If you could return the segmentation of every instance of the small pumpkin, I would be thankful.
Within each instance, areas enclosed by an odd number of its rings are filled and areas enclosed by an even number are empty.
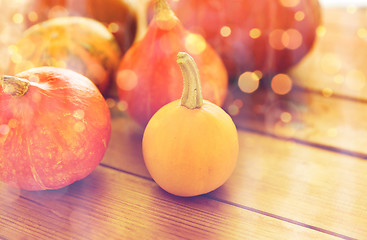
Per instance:
[[[90,18],[78,17],[62,17],[45,21],[35,25],[26,30],[16,44],[12,47],[13,51],[10,57],[14,60],[10,66],[9,75],[13,75],[35,67],[48,66],[67,68],[82,74],[94,82],[102,93],[105,93],[114,76],[120,60],[120,49],[113,35],[108,31],[104,25]]]
[[[137,30],[137,13],[136,6],[132,4],[132,2],[128,0],[48,0],[30,0],[25,8],[26,10],[26,16],[27,26],[30,26],[46,20],[58,17],[75,16],[86,17],[94,19],[102,23],[109,28],[116,38],[123,53],[126,52],[133,42],[135,38]]]
[[[169,0],[170,6],[188,30],[202,35],[221,56],[232,79],[239,76],[242,72],[260,70],[265,75],[272,75],[280,72],[284,72],[299,62],[311,49],[315,40],[316,30],[321,20],[321,9],[318,0],[277,0],[273,1],[265,0],[238,0],[229,2],[222,0],[182,0],[178,1]]]
[[[93,171],[102,159],[107,148],[111,132],[111,123],[109,109],[103,97],[97,88],[89,79],[71,70],[49,67],[39,67],[20,73],[15,76],[1,76],[0,83],[0,180],[12,186],[27,190],[59,189],[85,177]]]
[[[119,97],[128,104],[127,110],[130,116],[144,127],[156,111],[164,105],[180,97],[182,90],[182,83],[180,70],[178,66],[175,62],[177,52],[182,51],[190,53],[195,60],[199,68],[202,81],[204,97],[220,106],[223,102],[227,92],[228,80],[227,72],[223,63],[219,56],[201,36],[187,32],[169,7],[165,0],[157,0],[155,3],[155,13],[154,18],[149,25],[147,32],[141,40],[134,43],[124,56],[120,64],[116,78]]]
[[[199,75],[195,62],[189,54],[181,52],[177,56],[177,61],[182,70],[184,82],[184,87],[181,99],[172,102],[162,107],[150,120],[144,132],[142,146],[144,161],[149,172],[158,185],[168,192],[180,196],[195,196],[209,192],[221,186],[231,175],[237,162],[239,147],[236,127],[231,118],[225,111],[218,106],[202,98]]]

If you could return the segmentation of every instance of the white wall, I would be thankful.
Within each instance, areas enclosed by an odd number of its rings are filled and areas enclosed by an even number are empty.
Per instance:
[[[348,6],[350,5],[363,6],[367,7],[367,0],[319,0],[320,4],[323,6]]]

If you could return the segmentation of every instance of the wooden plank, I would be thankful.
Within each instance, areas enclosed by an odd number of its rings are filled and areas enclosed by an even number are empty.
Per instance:
[[[0,238],[5,239],[104,239],[212,239],[275,239],[292,238],[300,236],[304,239],[337,239],[336,237],[297,225],[269,217],[203,197],[187,198],[178,198],[164,192],[151,181],[111,169],[99,166],[92,174],[85,179],[63,189],[55,191],[32,192],[20,191],[0,185]]]
[[[367,158],[367,152],[365,136],[367,136],[367,120],[366,102],[352,99],[332,96],[325,96],[316,92],[306,91],[295,89],[286,96],[279,96],[266,89],[251,95],[246,95],[238,90],[234,89],[228,99],[225,108],[229,113],[235,105],[241,106],[232,115],[235,122],[239,128],[252,129],[263,133],[291,139],[309,144],[318,145],[327,149],[332,149],[352,155]]]
[[[318,38],[312,51],[294,68],[289,72],[295,85],[314,90],[323,90],[333,94],[340,95],[367,100],[367,72],[365,56],[367,55],[367,8],[359,8],[353,13],[349,13],[343,8],[331,9],[323,9],[323,21],[324,33]]]
[[[240,145],[240,155],[238,165],[234,174],[226,184],[207,196],[222,201],[250,208],[254,211],[258,211],[286,221],[295,221],[310,226],[319,227],[321,231],[327,231],[349,237],[362,238],[367,237],[367,179],[367,161],[357,158],[297,143],[244,131],[239,131]],[[132,138],[124,137],[124,129],[115,126],[128,126],[131,121],[127,118],[114,118],[113,123],[115,133],[112,137],[111,145],[103,161],[104,164],[145,177],[149,177],[141,155],[141,131],[135,135],[131,132],[126,134],[136,136]]]

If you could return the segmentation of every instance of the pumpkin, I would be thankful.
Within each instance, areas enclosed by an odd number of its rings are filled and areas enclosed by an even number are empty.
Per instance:
[[[221,186],[231,175],[237,162],[239,147],[236,127],[231,118],[222,108],[202,98],[198,71],[194,61],[188,53],[178,53],[177,61],[183,71],[184,87],[181,99],[172,102],[162,107],[150,120],[144,131],[142,146],[143,155],[146,166],[152,177],[158,185],[168,192],[178,196],[195,196],[209,192]]]
[[[299,62],[312,48],[315,38],[315,31],[320,23],[320,7],[317,0],[278,0],[274,1],[262,0],[255,1],[249,0],[239,0],[230,2],[222,0],[182,0],[178,1],[170,0],[171,7],[188,30],[201,34],[221,56],[232,79],[239,76],[242,72],[259,70],[265,75],[275,75],[275,73],[284,72]]]
[[[19,40],[12,48],[11,58],[13,61],[10,67],[9,74],[12,75],[35,67],[48,66],[67,68],[82,74],[94,82],[102,93],[105,93],[114,76],[120,60],[120,50],[113,35],[100,23],[90,18],[78,17],[63,17],[49,20],[35,25],[25,31]]]
[[[123,53],[129,48],[134,41],[137,29],[137,13],[136,6],[132,4],[132,2],[128,0],[76,0],[78,1],[70,0],[30,0],[25,8],[26,10],[26,24],[29,26],[52,18],[70,16],[78,16],[92,18],[102,23],[109,28],[116,38]]]
[[[125,54],[120,64],[116,80],[120,99],[128,104],[127,111],[131,117],[144,127],[156,111],[164,105],[174,100],[179,98],[182,92],[182,78],[179,67],[175,62],[176,56],[179,51],[184,51],[190,53],[197,63],[198,67],[201,71],[200,76],[202,80],[203,90],[203,94],[205,98],[219,105],[223,103],[227,91],[228,79],[227,73],[222,61],[215,51],[206,42],[200,35],[193,34],[185,30],[180,22],[173,13],[165,0],[156,1],[154,18],[149,25],[146,33],[141,40],[136,42]]]
[[[3,76],[0,81],[0,174],[0,180],[10,185],[21,189],[32,190],[59,189],[85,177],[92,172],[102,159],[109,142],[111,131],[111,122],[108,107],[102,95],[91,81],[78,73],[65,69],[49,67],[39,67],[20,73],[15,76]]]

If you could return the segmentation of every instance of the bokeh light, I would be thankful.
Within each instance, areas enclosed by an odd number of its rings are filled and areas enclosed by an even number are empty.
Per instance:
[[[249,32],[249,36],[254,39],[259,38],[261,35],[261,30],[257,28],[252,28]]]
[[[272,90],[276,93],[280,95],[284,95],[288,93],[292,88],[292,81],[290,77],[286,74],[277,74],[272,78],[271,85]]]
[[[108,29],[111,33],[115,33],[119,31],[119,25],[116,23],[115,22],[111,22],[108,26]]]
[[[291,122],[292,118],[292,117],[291,113],[287,112],[282,112],[280,116],[281,121],[285,123],[287,123]]]
[[[325,97],[331,97],[333,94],[333,90],[331,88],[325,87],[327,88],[323,88],[322,91],[322,95]]]
[[[317,37],[321,37],[325,36],[326,32],[326,30],[325,26],[321,25],[316,28],[316,33]]]
[[[194,54],[200,54],[205,50],[207,45],[205,40],[201,35],[197,34],[189,33],[185,40],[185,46],[189,53]]]
[[[302,11],[297,11],[294,16],[295,20],[300,22],[300,21],[304,20],[305,16],[305,13]]]
[[[32,11],[29,13],[28,12],[28,17],[29,21],[34,22],[36,22],[38,19],[38,14],[36,12]]]
[[[283,37],[284,30],[280,29],[274,29],[269,35],[269,43],[272,48],[278,50],[283,50],[285,47],[282,41],[282,37]]]
[[[117,86],[121,89],[127,91],[133,90],[137,85],[138,81],[138,77],[136,73],[132,70],[126,69],[122,70],[120,70],[117,75]]]
[[[16,13],[12,16],[14,17],[12,18],[14,23],[17,24],[22,24],[24,20],[24,16],[20,13]]]
[[[259,73],[251,72],[243,72],[245,73],[241,74],[238,80],[238,85],[242,92],[247,93],[251,93],[257,90],[259,86],[259,82],[260,78],[258,74]]]
[[[229,37],[231,34],[231,28],[228,26],[223,26],[220,30],[220,35],[223,37]]]

